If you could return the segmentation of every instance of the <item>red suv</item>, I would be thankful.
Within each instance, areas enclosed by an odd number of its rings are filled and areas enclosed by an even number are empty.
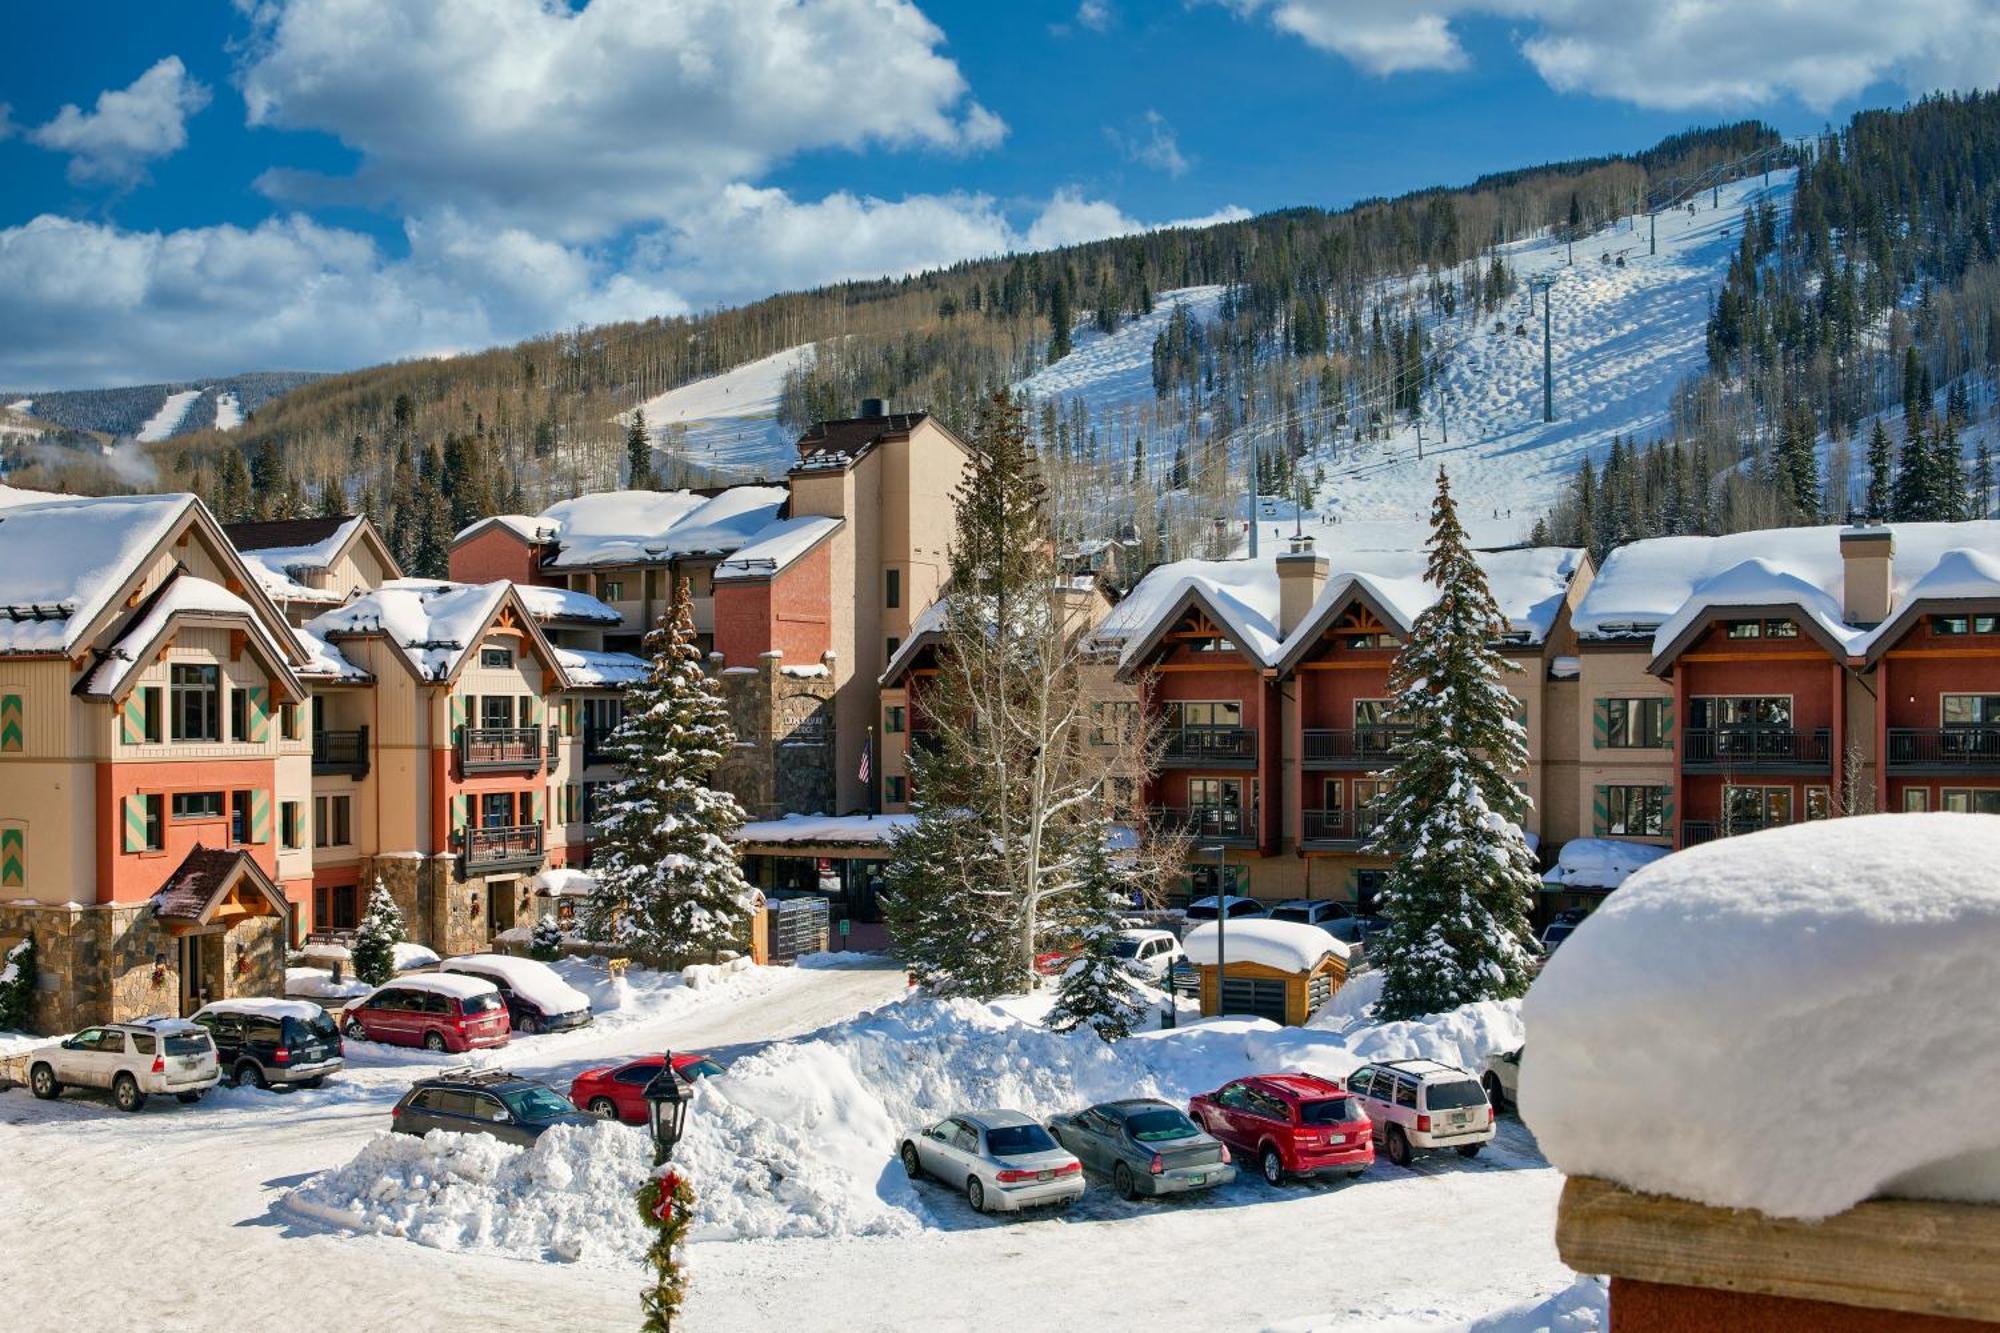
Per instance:
[[[1257,1161],[1266,1183],[1276,1186],[1290,1176],[1339,1175],[1353,1178],[1374,1161],[1371,1123],[1361,1104],[1338,1083],[1305,1074],[1274,1074],[1237,1079],[1213,1093],[1195,1095],[1189,1105],[1189,1117],[1241,1155]]]
[[[511,1030],[505,1003],[492,982],[461,973],[406,974],[348,1006],[343,1016],[343,1029],[349,1037],[450,1052],[507,1044]]]
[[[597,1067],[583,1071],[573,1080],[569,1094],[570,1101],[579,1109],[605,1119],[615,1118],[627,1124],[645,1124],[649,1118],[644,1094],[645,1088],[659,1072],[664,1056],[654,1054],[637,1058],[620,1065]],[[673,1068],[686,1083],[725,1072],[718,1063],[702,1054],[691,1052],[676,1052],[672,1054]]]

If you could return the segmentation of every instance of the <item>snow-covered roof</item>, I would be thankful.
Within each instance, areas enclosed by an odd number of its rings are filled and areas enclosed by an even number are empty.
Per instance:
[[[913,660],[945,630],[949,617],[950,603],[942,597],[923,609],[911,624],[909,633],[891,656],[878,681],[886,683],[897,679]]]
[[[567,867],[556,867],[542,871],[528,881],[527,888],[530,892],[543,894],[550,897],[585,897],[596,890],[596,879],[585,871]]]
[[[845,519],[831,516],[803,516],[772,521],[716,567],[714,578],[718,581],[745,578],[769,577],[785,569],[840,526]]]
[[[748,485],[730,488],[710,498],[691,491],[619,491],[590,494],[549,506],[536,521],[554,529],[559,550],[549,564],[558,569],[610,564],[656,563],[680,556],[734,553],[774,521],[790,493],[783,487]]]
[[[1870,659],[1894,644],[1925,606],[1964,600],[1989,601],[2000,599],[2000,546],[1982,550],[1960,547],[1943,552],[1932,567],[1909,587],[1896,611],[1869,636],[1866,651]]]
[[[246,1014],[274,1018],[293,1018],[307,1023],[324,1016],[325,1010],[319,1005],[303,1000],[256,997],[239,997],[208,1002],[198,1013],[227,1013]]]
[[[1181,608],[1191,593],[1197,595],[1231,639],[1260,665],[1271,666],[1300,652],[1323,631],[1326,617],[1354,595],[1363,595],[1377,605],[1399,631],[1407,632],[1418,615],[1436,600],[1436,590],[1423,579],[1428,557],[1421,548],[1391,550],[1343,549],[1327,553],[1331,569],[1314,604],[1288,637],[1279,633],[1279,580],[1276,554],[1253,560],[1182,560],[1155,568],[1108,614],[1095,633],[1100,642],[1119,646],[1127,658]],[[1534,643],[1542,642],[1555,620],[1582,552],[1571,548],[1543,547],[1480,552],[1476,555],[1511,631]]]
[[[566,982],[552,968],[537,960],[501,954],[472,954],[448,959],[439,965],[446,973],[464,973],[476,976],[489,975],[502,979],[512,991],[529,1001],[548,1015],[567,1014],[590,1009],[589,998]]]
[[[279,644],[248,602],[216,583],[184,573],[170,578],[141,616],[132,621],[90,673],[83,692],[97,696],[116,695],[127,676],[151,656],[150,648],[176,615],[204,613],[244,618],[257,642],[263,647],[272,665],[284,671],[292,654]]]
[[[118,592],[143,557],[199,502],[190,493],[64,499],[0,507],[0,653],[61,652],[73,650],[82,632]]]
[[[1544,883],[1560,887],[1602,889],[1616,889],[1635,871],[1669,854],[1669,849],[1649,844],[1586,837],[1572,839],[1564,844],[1556,865],[1543,876]]]
[[[454,546],[489,526],[504,527],[532,544],[553,537],[556,527],[550,520],[534,516],[506,514],[492,516],[475,521],[454,534],[452,541]]]
[[[1840,599],[1796,573],[1761,557],[1752,557],[1695,583],[1679,609],[1656,629],[1651,645],[1655,659],[1668,652],[1678,639],[1713,613],[1735,607],[1785,607],[1798,611],[1808,628],[1816,628],[1823,640],[1840,653],[1853,653],[1865,642],[1868,633],[1845,625]]]
[[[573,686],[622,686],[643,680],[651,669],[648,660],[631,654],[553,647],[552,652],[563,673]]]
[[[291,633],[308,656],[305,664],[296,668],[296,672],[301,678],[327,682],[344,682],[363,683],[374,679],[370,674],[347,658],[338,647],[311,628],[297,627]]]
[[[1567,1174],[1603,1177],[1633,1189],[1808,1220],[1826,1217],[1879,1194],[2000,1201],[2000,1136],[1989,1107],[2000,1078],[2000,1043],[1993,1040],[1991,998],[2000,992],[2000,879],[1991,868],[2000,833],[1997,816],[1936,813],[1835,818],[1722,839],[1674,854],[1636,873],[1553,954],[1527,996],[1522,1018],[1534,1038],[1521,1068],[1520,1107],[1546,1158]],[[1916,1125],[1923,1133],[1883,1133],[1883,1125]]]
[[[743,824],[736,833],[735,841],[747,843],[804,843],[861,845],[886,842],[916,823],[916,815],[902,814],[831,816],[793,814],[775,820],[753,821]]]
[[[622,623],[621,614],[602,600],[581,591],[536,584],[517,584],[515,588],[529,612],[539,621],[561,620],[611,625]]]
[[[475,998],[482,995],[497,993],[497,988],[491,981],[464,974],[445,972],[427,972],[397,976],[370,994],[370,998],[381,990],[391,988],[413,989],[463,999]]]
[[[432,580],[402,579],[391,581],[311,620],[306,627],[315,634],[334,641],[341,635],[382,634],[395,644],[423,679],[444,680],[453,675],[491,621],[503,600],[520,586],[504,581],[482,584],[463,584]]]
[[[1252,963],[1288,972],[1312,971],[1329,953],[1345,962],[1349,956],[1348,945],[1320,927],[1303,923],[1251,917],[1231,919],[1223,931],[1212,920],[1192,928],[1182,939],[1182,948],[1196,966],[1215,966],[1218,961],[1218,938],[1223,963]]]

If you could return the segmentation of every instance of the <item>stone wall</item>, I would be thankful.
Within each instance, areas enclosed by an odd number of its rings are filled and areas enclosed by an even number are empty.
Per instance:
[[[737,745],[715,774],[716,787],[734,794],[752,819],[774,818],[785,813],[834,813],[835,772],[834,683],[831,671],[816,663],[808,668],[825,674],[803,675],[787,674],[781,653],[764,653],[756,667],[717,670],[710,676],[728,710]]]

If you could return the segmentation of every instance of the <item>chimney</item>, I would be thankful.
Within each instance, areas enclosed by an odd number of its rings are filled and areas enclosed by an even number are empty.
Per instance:
[[[1289,543],[1289,549],[1276,557],[1279,586],[1279,632],[1281,637],[1288,637],[1310,612],[1325,583],[1329,567],[1329,561],[1315,552],[1311,536],[1294,536]]]
[[[1864,628],[1876,626],[1889,617],[1892,592],[1893,541],[1891,530],[1876,520],[1846,527],[1840,533],[1839,546],[1843,564],[1843,617],[1848,624]]]
[[[863,419],[878,418],[886,416],[885,399],[871,397],[860,400],[859,417]]]

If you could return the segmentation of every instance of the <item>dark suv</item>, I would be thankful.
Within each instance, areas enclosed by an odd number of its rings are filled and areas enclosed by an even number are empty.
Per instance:
[[[318,1088],[327,1076],[344,1068],[344,1045],[337,1027],[325,1010],[313,1003],[298,1000],[241,998],[211,1002],[193,1015],[192,1021],[208,1031],[216,1047],[218,1064],[224,1078],[238,1085]]]
[[[578,1111],[564,1096],[544,1083],[499,1070],[461,1070],[417,1081],[392,1110],[392,1131],[421,1136],[434,1129],[458,1133],[484,1133],[511,1143],[530,1147],[544,1130],[558,1124],[585,1125],[598,1123],[596,1118]]]

